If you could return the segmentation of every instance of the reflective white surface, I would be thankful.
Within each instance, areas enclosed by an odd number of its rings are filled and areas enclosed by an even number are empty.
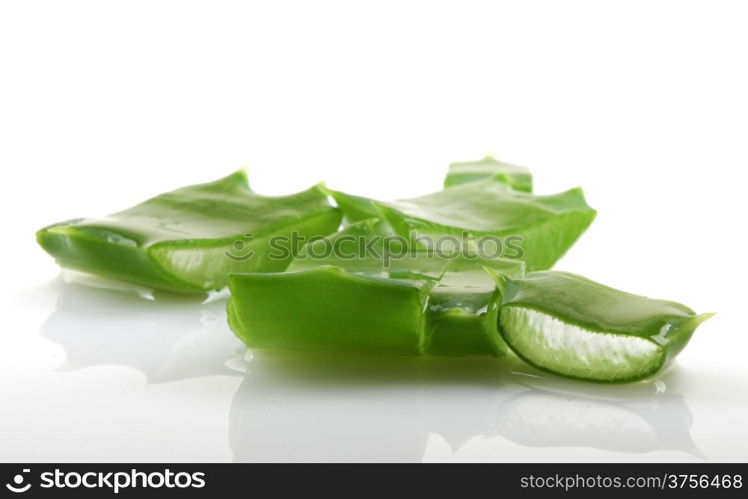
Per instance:
[[[579,383],[542,374],[512,358],[416,358],[268,351],[247,352],[225,325],[225,297],[214,298],[205,303],[195,299],[146,299],[133,292],[97,288],[57,278],[26,293],[27,312],[43,303],[49,311],[37,331],[26,331],[23,345],[17,342],[14,354],[4,356],[4,367],[24,356],[40,361],[39,366],[3,370],[1,389],[3,396],[0,459],[27,461],[427,461],[723,461],[746,459],[746,377],[730,375],[729,365],[719,373],[695,366],[676,365],[655,380],[618,386]]]
[[[347,2],[343,0],[254,2],[30,0],[0,3],[0,210],[2,217],[0,320],[0,460],[21,461],[443,460],[470,461],[747,461],[748,453],[748,374],[746,189],[748,185],[748,68],[746,61],[748,3],[673,0],[617,2],[587,0],[504,2],[496,0]],[[288,194],[323,180],[333,189],[389,200],[412,197],[440,189],[448,162],[477,159],[486,154],[532,169],[537,194],[550,194],[581,185],[598,218],[557,266],[619,289],[682,302],[700,313],[718,313],[698,330],[674,367],[655,382],[623,386],[588,385],[542,376],[508,359],[361,359],[254,352],[250,358],[225,325],[222,301],[147,301],[135,295],[62,283],[57,266],[33,241],[36,229],[72,217],[105,216],[172,188],[216,179],[247,165],[252,188],[263,194]]]

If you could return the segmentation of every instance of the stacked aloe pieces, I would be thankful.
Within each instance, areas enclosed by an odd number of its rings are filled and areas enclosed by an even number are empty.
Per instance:
[[[103,218],[70,220],[39,230],[36,240],[62,266],[169,292],[199,293],[229,287],[228,319],[232,330],[251,348],[356,351],[411,355],[504,355],[510,350],[535,367],[561,375],[593,381],[616,382],[639,380],[658,372],[685,346],[697,326],[708,317],[676,303],[624,293],[573,274],[549,270],[590,225],[595,216],[579,188],[552,195],[532,195],[532,176],[526,168],[487,159],[450,165],[443,191],[400,201],[381,201],[330,190],[320,185],[290,196],[268,197],[253,193],[243,170],[215,182],[182,188],[153,198],[131,208]]]

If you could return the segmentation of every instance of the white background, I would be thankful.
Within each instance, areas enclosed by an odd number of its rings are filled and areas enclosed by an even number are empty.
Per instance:
[[[746,460],[748,396],[746,309],[746,167],[748,163],[748,12],[745,2],[632,1],[620,2],[293,2],[37,1],[0,2],[0,185],[2,189],[2,322],[0,326],[0,459],[15,461],[419,460],[558,461]],[[719,313],[701,327],[675,366],[657,382],[623,387],[601,387],[510,373],[532,371],[509,361],[435,360],[412,366],[395,359],[376,359],[370,373],[327,377],[295,373],[293,357],[258,354],[249,358],[224,324],[223,304],[153,303],[125,293],[99,291],[62,281],[56,264],[35,245],[34,232],[42,226],[71,217],[104,215],[175,187],[211,180],[247,165],[254,190],[270,194],[289,193],[324,179],[331,187],[383,198],[406,197],[437,190],[449,161],[477,159],[486,153],[533,169],[538,194],[582,185],[599,218],[558,266],[633,292],[680,301],[699,311]]]

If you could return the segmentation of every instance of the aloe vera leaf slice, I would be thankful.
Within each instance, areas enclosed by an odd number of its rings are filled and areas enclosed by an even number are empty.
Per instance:
[[[498,333],[496,324],[499,296],[494,280],[483,268],[490,267],[495,272],[517,277],[524,273],[524,262],[517,260],[479,258],[475,255],[443,255],[414,248],[388,248],[407,250],[386,258],[388,231],[382,234],[380,221],[370,219],[355,223],[334,234],[313,242],[303,248],[289,266],[289,271],[305,270],[321,265],[330,265],[342,268],[347,272],[373,279],[423,279],[433,281],[426,311],[426,342],[425,353],[435,355],[500,355],[506,352],[506,346]],[[400,238],[400,245],[408,241]]]
[[[348,351],[410,355],[421,355],[424,349],[425,329],[424,310],[433,281],[425,279],[382,279],[351,273],[335,266],[322,266],[294,272],[231,274],[229,282],[231,293],[228,305],[229,325],[239,338],[250,347],[255,348]]]
[[[499,238],[504,244],[502,257],[521,257],[526,263],[528,271],[549,269],[568,250],[594,220],[596,211],[588,206],[581,189],[576,188],[554,195],[539,196],[517,191],[491,178],[462,184],[428,195],[401,201],[386,202],[373,200],[336,191],[330,191],[348,220],[355,221],[362,217],[383,216],[398,235],[417,241],[436,241],[440,238],[465,236]],[[512,248],[509,243],[510,235],[515,239]]]
[[[538,368],[564,376],[597,382],[628,382],[646,378],[661,370],[683,349],[698,326],[713,314],[698,315],[686,306],[670,301],[653,299],[620,291],[568,272],[547,271],[534,273],[520,279],[502,278],[500,286],[504,292],[499,319],[500,332],[509,346],[517,355]]]
[[[482,159],[477,161],[461,162],[456,162],[449,165],[447,174],[444,183],[444,187],[447,188],[466,183],[491,177],[506,184],[516,190],[526,192],[532,192],[532,176],[528,168],[499,161],[490,156],[487,156]]]
[[[427,314],[428,331],[426,353],[433,355],[480,355],[499,356],[507,353],[507,346],[497,331],[497,323],[501,292],[496,286],[492,277],[485,269],[490,268],[494,273],[513,277],[521,277],[524,273],[524,265],[522,261],[503,259],[456,259],[449,262],[444,273],[431,292]]]
[[[263,196],[250,191],[245,171],[241,170],[214,182],[186,187],[159,195],[131,208],[100,219],[77,219],[45,227],[37,233],[37,241],[62,266],[154,288],[176,292],[202,292],[225,287],[229,272],[260,270],[283,270],[289,263],[290,257],[274,259],[269,256],[268,239],[272,236],[296,232],[307,237],[334,232],[339,225],[341,213],[327,202],[327,195],[317,186],[296,194],[277,197]],[[226,253],[235,254],[237,241],[242,245],[240,254],[231,259]]]
[[[335,291],[324,296],[299,296],[292,311],[288,312],[304,322],[317,324],[308,337],[300,338],[294,335],[273,334],[273,341],[256,343],[253,331],[257,331],[257,311],[249,310],[244,311],[248,319],[234,331],[245,330],[245,335],[237,333],[249,346],[330,350],[350,350],[418,355],[423,354],[426,332],[425,312],[430,291],[444,272],[447,262],[420,254],[411,254],[408,248],[386,244],[390,231],[382,230],[384,222],[378,219],[367,219],[350,225],[331,235],[311,241],[302,248],[290,264],[285,274],[276,274],[277,280],[267,273],[266,280],[276,282],[286,280],[288,274],[295,273],[308,279],[320,279],[340,285]],[[356,345],[351,337],[358,338],[355,332],[346,329],[350,323],[373,337]],[[238,318],[245,303],[232,295],[230,309]],[[399,332],[404,332],[409,339],[394,346],[390,342]],[[269,302],[276,298],[286,300],[279,295],[264,292],[261,300]],[[334,331],[340,331],[343,324],[342,337],[326,341]],[[246,283],[241,276],[236,276],[234,281]],[[247,302],[246,307],[257,307],[256,303]],[[268,325],[266,330],[272,332],[277,327]],[[388,255],[387,251],[397,250],[397,255]],[[319,316],[330,317],[329,321],[320,320]],[[317,304],[313,307],[309,306],[310,301]],[[339,299],[342,292],[346,298]]]

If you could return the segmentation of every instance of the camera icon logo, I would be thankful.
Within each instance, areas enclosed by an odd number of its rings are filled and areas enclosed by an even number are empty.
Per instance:
[[[12,492],[17,493],[22,493],[28,491],[31,487],[30,483],[23,485],[25,479],[24,475],[19,473],[13,476],[12,483],[6,483],[6,487]],[[22,472],[25,473],[29,473],[31,469],[23,469]]]

